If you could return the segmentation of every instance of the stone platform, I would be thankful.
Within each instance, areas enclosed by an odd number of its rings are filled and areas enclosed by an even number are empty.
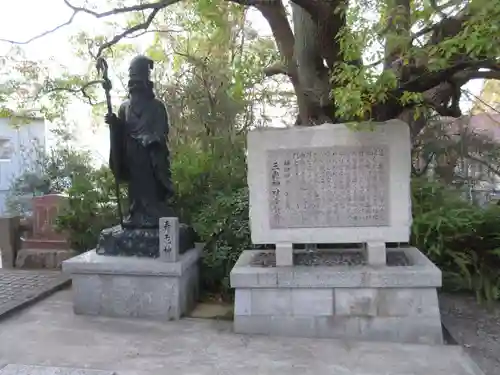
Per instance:
[[[0,370],[6,364],[18,364],[69,368],[67,373],[61,372],[55,374],[76,375],[70,370],[79,369],[108,371],[117,375],[184,375],[188,374],[207,375],[235,374],[240,375],[419,375],[485,375],[472,361],[461,346],[442,345],[438,346],[298,338],[234,334],[231,329],[232,323],[224,320],[184,319],[173,322],[156,322],[138,319],[111,319],[106,317],[73,315],[71,290],[58,293],[30,307],[12,318],[0,322]],[[39,375],[30,368],[29,375]]]
[[[440,315],[436,289],[441,286],[441,271],[416,248],[398,248],[397,252],[404,252],[410,266],[369,266],[365,265],[333,266],[306,266],[270,267],[252,265],[252,260],[264,251],[250,250],[243,252],[231,273],[231,285],[235,290],[234,330],[239,333],[324,338],[337,338],[414,343],[443,344]]]
[[[71,275],[73,288],[74,313],[88,315],[100,315],[112,317],[126,317],[143,318],[155,320],[169,320],[178,319],[192,309],[197,299],[198,289],[198,261],[202,248],[198,246],[180,255],[178,262],[163,262],[159,260],[145,257],[107,256],[97,254],[95,249],[63,262],[63,271]]]

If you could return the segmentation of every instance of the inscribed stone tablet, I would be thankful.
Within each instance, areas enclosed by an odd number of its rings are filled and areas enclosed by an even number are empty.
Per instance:
[[[93,370],[89,369],[81,369],[73,368],[57,367],[35,366],[25,365],[9,364],[0,370],[0,375],[115,375],[117,374],[113,371]]]
[[[178,261],[179,251],[179,219],[175,217],[164,218],[159,219],[159,243],[160,247],[159,256],[160,260],[168,262],[174,262]]]
[[[364,146],[338,146],[327,147],[267,150],[267,158],[269,178],[269,220],[271,229],[293,228],[389,226],[389,146],[368,145]]]

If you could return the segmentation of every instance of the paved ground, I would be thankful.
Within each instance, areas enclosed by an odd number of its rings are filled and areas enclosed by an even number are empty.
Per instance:
[[[69,283],[68,277],[57,271],[34,271],[14,270],[0,269],[0,319],[4,317],[8,314],[16,310],[40,299]]]
[[[443,323],[456,341],[461,344],[486,375],[496,375],[500,374],[500,303],[496,303],[489,307],[483,305],[479,305],[472,296],[442,294],[440,297],[440,304]]]
[[[324,375],[477,375],[482,373],[459,346],[440,346],[406,345],[379,343],[359,343],[330,340],[298,339],[237,335],[230,332],[230,322],[193,319],[185,319],[177,322],[159,323],[135,320],[77,316],[72,313],[70,290],[63,290],[0,323],[0,361],[4,364],[17,364],[47,366],[57,366],[114,371],[119,375],[257,375],[261,374],[286,375]]]

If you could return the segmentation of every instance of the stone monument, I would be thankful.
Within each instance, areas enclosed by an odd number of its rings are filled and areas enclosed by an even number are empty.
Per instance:
[[[75,312],[82,314],[145,318],[161,320],[178,319],[192,308],[197,298],[198,282],[198,262],[202,245],[198,243],[196,234],[192,228],[179,222],[169,203],[174,193],[171,178],[168,142],[169,123],[165,105],[155,97],[150,77],[153,61],[144,56],[138,56],[132,60],[129,70],[129,98],[120,107],[117,115],[113,114],[109,98],[110,83],[107,77],[107,65],[101,59],[108,104],[108,113],[105,120],[110,127],[110,167],[116,179],[116,193],[120,198],[120,183],[128,184],[128,211],[126,217],[122,217],[120,199],[118,205],[121,218],[121,224],[101,231],[96,249],[64,262],[62,269],[72,275]]]
[[[76,255],[71,249],[68,239],[67,234],[56,230],[56,220],[62,210],[67,207],[67,196],[60,194],[49,194],[41,196],[32,197],[32,217],[26,218],[23,222],[22,228],[23,232],[20,249],[16,255],[16,268],[22,268],[39,269],[41,268],[54,269],[60,268],[63,261]]]
[[[248,136],[248,180],[250,199],[251,236],[253,244],[275,244],[277,250],[248,250],[243,252],[231,273],[231,285],[235,290],[235,307],[234,328],[236,332],[244,333],[440,344],[443,340],[436,288],[441,287],[441,272],[418,249],[406,246],[387,248],[386,243],[409,243],[411,222],[410,174],[411,162],[411,146],[408,126],[399,120],[379,124],[361,124],[364,130],[354,131],[344,124],[325,124],[320,126],[252,130]]]

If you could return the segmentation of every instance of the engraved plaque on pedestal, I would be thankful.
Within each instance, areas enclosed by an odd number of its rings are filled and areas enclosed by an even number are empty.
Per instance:
[[[384,145],[377,146],[371,145],[361,146],[344,146],[271,150],[267,151],[269,181],[269,225],[271,229],[292,228],[341,227],[376,227],[389,225],[389,176],[388,172],[389,160],[389,148]]]
[[[160,218],[159,225],[159,260],[166,262],[177,262],[179,257],[179,219],[176,217],[169,217],[167,218]]]

